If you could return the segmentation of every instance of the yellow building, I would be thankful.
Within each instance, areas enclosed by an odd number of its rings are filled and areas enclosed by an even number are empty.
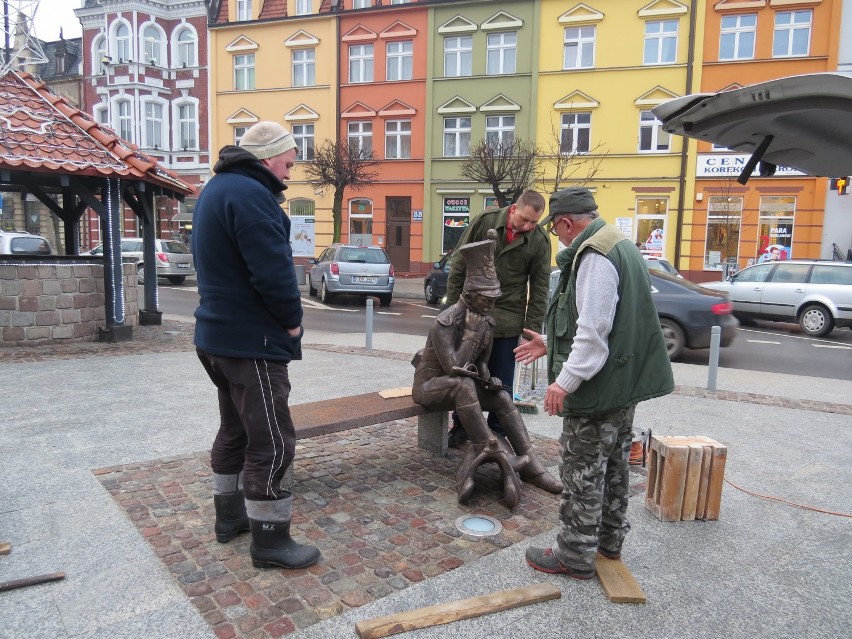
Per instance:
[[[691,201],[694,179],[694,164],[686,156],[687,140],[667,135],[649,110],[671,98],[696,91],[700,84],[700,53],[705,1],[698,0],[694,16],[688,4],[671,0],[640,1],[626,0],[596,0],[572,5],[552,0],[542,0],[536,141],[551,156],[544,164],[543,190],[548,192],[580,183],[593,190],[603,218],[619,227],[649,255],[659,255],[674,261],[679,254],[676,248],[685,202]]]
[[[293,217],[315,218],[313,247],[330,245],[332,236],[331,192],[317,193],[307,181],[302,160],[313,159],[314,149],[327,140],[335,140],[337,136],[338,41],[337,20],[327,14],[298,15],[295,0],[284,3],[239,3],[235,0],[222,0],[209,28],[210,100],[209,118],[212,150],[236,143],[248,127],[261,120],[275,121],[287,127],[296,138],[299,154],[286,195],[288,213]]]

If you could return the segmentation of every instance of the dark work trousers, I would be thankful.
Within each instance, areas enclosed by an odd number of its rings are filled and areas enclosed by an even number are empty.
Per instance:
[[[504,389],[513,397],[513,384],[515,365],[515,355],[513,351],[518,345],[518,336],[513,337],[494,338],[492,342],[492,350],[488,362],[488,366],[491,376],[497,376],[501,381]],[[493,413],[489,413],[488,420],[488,427],[498,434],[506,435],[497,418]],[[461,421],[457,414],[453,412],[453,423],[458,425]]]
[[[288,498],[290,494],[280,488],[281,479],[294,459],[295,449],[295,432],[289,409],[288,402],[291,385],[289,381],[287,363],[280,361],[215,356],[197,349],[197,355],[218,391],[220,426],[211,450],[211,465],[214,473],[229,475],[243,472],[243,488],[246,499],[255,501]]]

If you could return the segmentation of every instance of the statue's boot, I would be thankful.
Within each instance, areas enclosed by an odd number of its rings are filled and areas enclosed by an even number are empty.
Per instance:
[[[465,503],[472,496],[475,484],[474,477],[478,466],[488,462],[496,462],[504,478],[504,499],[507,506],[512,509],[519,502],[521,494],[521,483],[506,454],[500,447],[496,438],[489,430],[480,406],[476,403],[456,408],[465,426],[471,443],[456,474],[458,498],[460,503]]]
[[[554,477],[540,461],[530,439],[525,425],[518,409],[514,408],[511,412],[499,416],[500,422],[503,426],[507,434],[507,438],[511,444],[518,458],[515,467],[522,480],[551,493],[557,494],[562,492],[563,488],[562,482]]]

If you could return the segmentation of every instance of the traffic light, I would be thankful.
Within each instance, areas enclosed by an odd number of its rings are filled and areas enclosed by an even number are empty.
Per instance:
[[[845,195],[848,193],[849,183],[849,177],[839,177],[841,178],[832,179],[830,182],[830,190],[836,190],[838,195]]]

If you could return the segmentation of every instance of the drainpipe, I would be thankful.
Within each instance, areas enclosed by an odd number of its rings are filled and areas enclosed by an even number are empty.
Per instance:
[[[679,187],[674,262],[677,268],[681,268],[680,260],[681,254],[682,229],[684,213],[685,199],[686,174],[688,158],[689,139],[684,137],[682,141],[682,146],[680,168]],[[693,75],[693,69],[695,58],[695,36],[697,19],[696,15],[698,0],[691,0],[688,46],[688,53],[685,88],[684,96],[692,93]]]

